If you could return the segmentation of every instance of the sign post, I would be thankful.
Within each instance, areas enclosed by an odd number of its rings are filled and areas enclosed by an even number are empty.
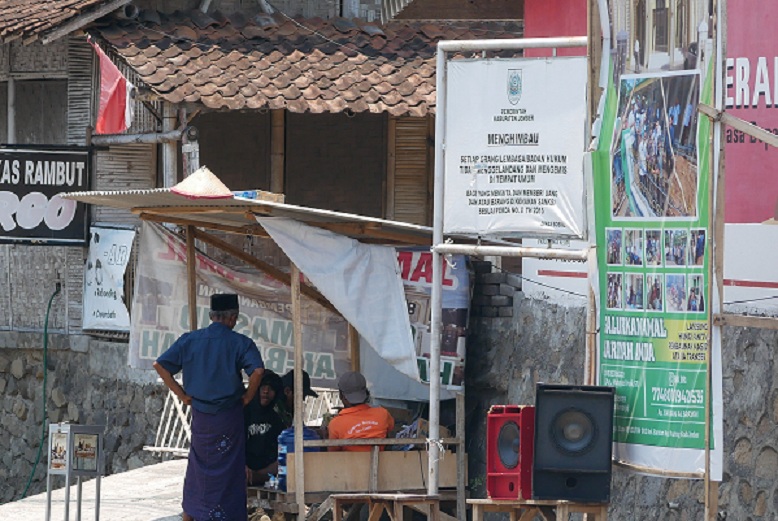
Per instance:
[[[52,476],[61,475],[65,477],[64,520],[69,521],[70,491],[70,486],[74,477],[77,481],[77,511],[76,520],[80,521],[81,517],[82,483],[82,477],[96,477],[95,521],[99,521],[100,493],[100,480],[104,472],[104,453],[103,446],[104,426],[93,426],[59,423],[49,425],[49,460],[47,476],[47,488],[46,521],[50,521],[51,513]]]
[[[442,41],[438,43],[437,66],[437,98],[432,265],[430,375],[440,374],[443,256],[448,248],[457,248],[456,253],[475,255],[481,247],[444,243],[444,235],[499,239],[511,237],[585,238],[583,161],[586,130],[586,61],[570,61],[571,67],[581,72],[580,84],[569,88],[554,80],[553,86],[571,94],[564,104],[565,129],[558,133],[552,132],[551,109],[558,100],[544,97],[544,91],[553,87],[543,80],[544,73],[557,74],[556,59],[484,58],[449,60],[448,55],[454,53],[474,53],[532,48],[587,47],[587,37],[506,40]],[[428,495],[438,494],[438,466],[440,454],[440,378],[430,377]],[[506,246],[504,254],[519,256],[530,252],[528,248]],[[539,248],[535,255],[554,258],[557,253]],[[459,509],[458,518],[464,521],[464,509]],[[585,257],[585,252],[577,252],[579,257]]]

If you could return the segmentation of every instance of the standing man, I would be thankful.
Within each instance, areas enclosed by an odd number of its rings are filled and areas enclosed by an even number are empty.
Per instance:
[[[238,296],[234,294],[214,294],[211,298],[210,318],[212,322],[208,327],[184,334],[152,364],[165,384],[184,403],[192,406],[191,445],[184,485],[183,498],[184,521],[212,519],[227,520],[247,519],[247,509],[245,458],[245,439],[243,407],[251,401],[256,393],[264,372],[264,365],[256,344],[249,338],[233,331],[237,321],[239,311]],[[244,388],[241,370],[250,376],[248,389]],[[172,376],[183,370],[183,388]]]

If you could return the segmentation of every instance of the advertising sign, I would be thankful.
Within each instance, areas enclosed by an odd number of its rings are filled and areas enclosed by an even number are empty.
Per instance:
[[[86,242],[86,205],[60,198],[59,193],[89,190],[89,156],[87,150],[55,150],[24,148],[0,148],[0,242],[27,242],[45,244],[82,244]]]
[[[133,300],[129,347],[131,367],[151,369],[151,363],[182,334],[190,330],[187,291],[186,247],[183,241],[160,226],[143,222],[135,290]],[[197,251],[196,283],[198,328],[209,325],[210,295],[214,293],[238,293],[240,300],[240,315],[235,331],[251,337],[260,349],[266,368],[282,375],[294,367],[294,344],[290,293],[288,287],[264,274],[250,274],[234,271]],[[312,379],[312,385],[320,387],[334,387],[338,374],[349,370],[346,321],[308,298],[301,298],[305,369]]]
[[[621,75],[609,90],[599,147],[594,159],[595,224],[598,257],[599,307],[598,384],[617,387],[614,424],[615,458],[650,468],[684,473],[701,472],[705,469],[706,383],[708,364],[710,287],[709,272],[710,256],[709,187],[710,179],[709,120],[694,120],[701,91],[710,99],[712,89],[710,81],[701,87],[699,71],[692,70]],[[712,477],[720,479],[720,439],[714,439]]]
[[[429,249],[413,248],[397,248],[397,257],[405,293],[421,383],[401,373],[380,357],[372,356],[371,350],[363,351],[362,363],[365,371],[371,374],[371,392],[375,397],[392,398],[400,396],[410,400],[429,401],[431,323],[432,254]],[[465,361],[470,299],[470,277],[465,256],[453,255],[444,263],[441,298],[442,314],[440,371],[441,399],[454,398],[454,391],[460,390],[464,384]]]
[[[445,153],[444,233],[504,236],[583,237],[585,231],[583,158],[586,132],[586,59],[581,57],[545,59],[498,59],[452,60],[447,62]]]
[[[87,261],[85,265],[82,328],[86,330],[129,331],[130,321],[128,310],[124,303],[124,276],[126,267],[129,260],[135,233],[134,229],[120,229],[97,226],[93,226],[90,231],[89,250]]]
[[[778,162],[778,148],[768,145],[732,128],[725,127],[724,136],[725,191],[724,302],[726,311],[778,315],[778,267],[775,244],[778,239],[778,170],[774,167]],[[774,2],[758,3],[751,1],[744,4],[732,2],[727,3],[727,34],[724,108],[726,112],[774,133],[778,133],[778,75],[778,59],[773,34],[763,29],[778,17],[778,7]]]

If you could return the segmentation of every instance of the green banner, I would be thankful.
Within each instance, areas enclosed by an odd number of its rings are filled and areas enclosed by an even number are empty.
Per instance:
[[[660,447],[704,449],[707,358],[710,331],[709,316],[710,188],[709,121],[697,113],[701,90],[703,99],[711,99],[711,73],[702,85],[699,71],[693,70],[621,75],[609,84],[599,143],[593,158],[596,235],[600,302],[599,307],[598,384],[616,387],[614,442]]]

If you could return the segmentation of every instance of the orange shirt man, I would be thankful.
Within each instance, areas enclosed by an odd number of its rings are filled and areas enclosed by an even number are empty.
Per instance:
[[[341,399],[344,404],[344,409],[328,424],[328,438],[333,439],[359,439],[386,438],[389,431],[394,428],[394,420],[387,410],[382,407],[372,407],[367,404],[369,397],[364,376],[357,372],[347,372],[342,375],[338,384]],[[372,449],[370,445],[357,446],[329,447],[331,451],[343,450],[348,451],[368,451]]]

